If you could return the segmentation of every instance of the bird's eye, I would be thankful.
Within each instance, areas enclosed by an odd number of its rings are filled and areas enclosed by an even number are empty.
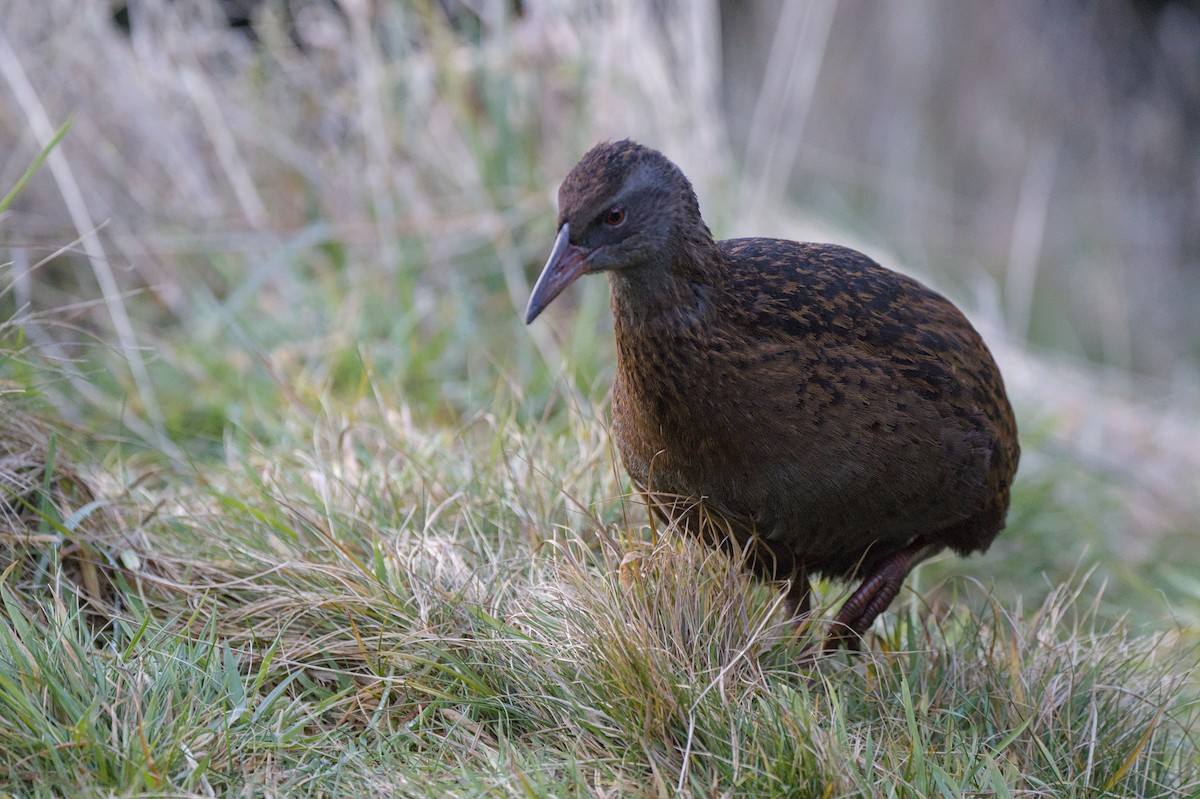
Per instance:
[[[605,212],[603,216],[603,221],[605,225],[612,227],[616,227],[620,225],[625,221],[626,215],[625,208],[618,206],[614,206]]]

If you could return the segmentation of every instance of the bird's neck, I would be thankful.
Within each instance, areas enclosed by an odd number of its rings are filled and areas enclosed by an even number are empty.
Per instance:
[[[711,304],[714,289],[720,289],[725,279],[723,256],[710,235],[706,235],[678,242],[670,251],[670,256],[662,262],[610,272],[611,302],[614,320],[618,333],[648,333],[665,328],[681,328],[703,323],[713,311]]]

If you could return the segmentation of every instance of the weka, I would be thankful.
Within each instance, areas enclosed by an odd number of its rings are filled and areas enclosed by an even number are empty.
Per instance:
[[[763,238],[715,241],[701,216],[693,188],[679,168],[661,153],[628,140],[595,146],[568,174],[559,191],[558,239],[528,302],[528,324],[569,284],[584,273],[605,272],[609,276],[618,358],[613,397],[613,433],[627,471],[661,517],[722,546],[744,548],[753,571],[763,579],[792,581],[786,604],[797,621],[810,610],[810,575],[863,580],[837,614],[826,645],[856,641],[894,598],[914,565],[946,547],[962,555],[985,550],[1003,526],[1019,455],[1016,426],[999,370],[979,334],[953,304],[925,286],[846,247]]]

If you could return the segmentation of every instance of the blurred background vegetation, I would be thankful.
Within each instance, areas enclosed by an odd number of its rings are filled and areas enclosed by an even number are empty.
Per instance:
[[[1200,15],[1194,3],[1124,1],[981,4],[915,0],[878,5],[828,2],[629,2],[325,0],[80,2],[8,3],[0,13],[0,187],[12,187],[64,124],[70,128],[0,218],[11,401],[51,405],[107,469],[191,467],[230,456],[232,441],[281,442],[321,413],[353,404],[388,385],[419,420],[452,425],[486,411],[562,425],[564,405],[592,408],[600,423],[613,363],[604,281],[584,281],[543,323],[524,330],[519,311],[552,239],[557,181],[596,139],[630,136],[665,151],[695,181],[708,222],[719,236],[763,234],[844,242],[926,280],[962,304],[993,344],[1019,409],[1025,450],[1010,532],[998,542],[994,573],[1012,575],[1029,590],[1097,561],[1124,587],[1113,604],[1141,607],[1154,619],[1194,615],[1200,487]]]

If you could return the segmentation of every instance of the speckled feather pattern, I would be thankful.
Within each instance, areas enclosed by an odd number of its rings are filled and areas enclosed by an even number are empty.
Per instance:
[[[927,287],[845,247],[762,238],[715,241],[704,224],[691,186],[676,166],[659,154],[628,141],[598,146],[567,176],[560,192],[560,223],[571,222],[572,242],[600,250],[605,234],[584,224],[635,179],[652,187],[648,207],[657,218],[645,223],[655,246],[620,268],[608,268],[619,363],[613,397],[614,435],[625,466],[638,488],[680,500],[659,505],[660,512],[696,532],[702,509],[730,526],[739,541],[755,541],[754,569],[765,578],[811,573],[845,577],[870,573],[877,563],[919,538],[962,554],[985,550],[1003,526],[1019,455],[1016,426],[999,371],[981,337],[956,307]]]
[[[1018,454],[1015,426],[998,370],[979,335],[952,304],[920,284],[843,247],[758,239],[720,241],[720,280],[708,290],[701,310],[660,319],[660,325],[628,324],[619,299],[614,299],[619,364],[614,394],[614,433],[626,467],[638,486],[669,494],[703,497],[739,529],[752,525],[770,551],[759,569],[766,576],[786,577],[794,567],[841,577],[857,573],[922,534],[963,554],[986,549],[1002,525]]]

